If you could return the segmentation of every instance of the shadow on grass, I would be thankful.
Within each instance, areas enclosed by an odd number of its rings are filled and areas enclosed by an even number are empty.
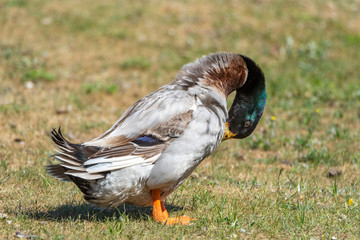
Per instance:
[[[119,219],[125,217],[131,220],[146,220],[151,217],[152,211],[152,207],[138,207],[127,204],[123,204],[117,208],[109,209],[105,209],[94,206],[89,204],[84,203],[80,205],[67,204],[63,205],[51,210],[47,211],[35,211],[27,210],[21,212],[21,214],[29,218],[38,220],[59,221],[67,220],[71,221],[78,220],[83,220],[96,222],[97,221],[103,221],[111,219]],[[166,205],[167,211],[179,211],[184,208],[170,205]]]

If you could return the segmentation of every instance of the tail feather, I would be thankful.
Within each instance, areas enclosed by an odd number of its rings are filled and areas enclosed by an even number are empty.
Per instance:
[[[75,181],[79,178],[86,180],[94,180],[99,179],[104,177],[104,174],[94,174],[88,173],[83,165],[84,162],[88,160],[91,156],[100,150],[100,147],[92,146],[86,146],[82,144],[76,144],[72,143],[65,139],[61,131],[60,126],[58,130],[53,129],[51,133],[51,138],[58,148],[57,153],[51,156],[60,162],[60,164],[52,165],[47,166],[47,172],[54,177],[60,180],[65,181]]]
[[[46,169],[49,174],[59,180],[67,182],[71,181],[71,179],[64,173],[67,171],[66,168],[63,167],[59,164],[55,164],[57,165],[52,165],[46,166]]]
[[[101,147],[91,146],[85,146],[82,144],[75,144],[70,142],[64,138],[61,131],[61,127],[60,126],[57,132],[54,128],[51,133],[51,137],[54,143],[59,147],[59,151],[60,155],[66,155],[71,158],[79,162],[80,164],[84,162],[92,155],[97,152],[100,148]]]

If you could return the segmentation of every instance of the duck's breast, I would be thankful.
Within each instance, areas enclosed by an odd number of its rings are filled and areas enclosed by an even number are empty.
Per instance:
[[[156,162],[150,173],[147,185],[150,189],[161,189],[165,192],[172,192],[181,182],[187,178],[203,159],[212,153],[221,141],[223,134],[226,117],[226,111],[222,111],[224,107],[226,109],[225,101],[221,101],[219,104],[212,104],[210,108],[201,101],[201,96],[198,97],[200,102],[193,114],[193,119],[189,124],[183,135],[173,141]]]

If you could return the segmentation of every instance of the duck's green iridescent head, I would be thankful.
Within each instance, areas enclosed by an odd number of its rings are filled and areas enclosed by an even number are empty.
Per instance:
[[[267,96],[266,91],[265,82],[265,78],[263,73],[259,66],[256,65],[252,60],[245,56],[241,56],[246,63],[248,70],[248,74],[246,82],[243,86],[236,90],[236,95],[232,105],[230,109],[224,136],[224,139],[231,138],[244,138],[248,136],[253,132],[257,125],[264,111]]]

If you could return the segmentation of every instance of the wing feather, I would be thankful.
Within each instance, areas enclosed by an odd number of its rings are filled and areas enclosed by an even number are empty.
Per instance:
[[[68,158],[67,156],[60,154],[58,155],[56,155],[55,158],[56,160],[67,163],[74,166],[81,166],[81,163],[78,162]]]
[[[90,159],[84,163],[87,172],[92,173],[104,172],[122,169],[123,168],[133,166],[139,164],[152,164],[158,159],[161,154],[166,148],[170,142],[159,142],[158,144],[150,146],[145,145],[141,146],[139,142],[135,143],[131,142],[132,148],[128,146],[120,146],[115,148],[103,150],[100,154],[96,154]],[[130,149],[131,153],[128,153]]]
[[[75,144],[71,143],[64,138],[60,131],[53,130],[52,134],[52,138],[58,147],[58,152],[53,156],[62,163],[58,165],[48,168],[49,173],[58,178],[64,180],[70,179],[74,181],[78,178],[91,181],[104,178],[108,172],[122,169],[140,164],[154,164],[172,141],[182,135],[193,118],[193,108],[189,108],[188,103],[184,104],[178,104],[181,99],[177,98],[171,100],[176,103],[172,107],[160,101],[158,96],[155,102],[156,106],[160,107],[160,113],[155,111],[151,102],[141,101],[135,106],[141,106],[142,109],[135,109],[131,108],[125,113],[126,119],[122,117],[110,130],[100,137],[91,141],[80,144]],[[131,134],[119,135],[125,128],[129,126]],[[135,127],[130,125],[131,121]],[[136,117],[140,118],[136,122]]]
[[[95,165],[87,168],[86,171],[89,173],[98,173],[112,171],[122,169],[128,167],[129,167],[140,164],[151,164],[155,162],[159,157],[162,154],[158,154],[154,156],[146,159],[145,159],[141,157],[137,157],[137,158],[126,161],[114,161],[98,164]]]
[[[78,171],[69,170],[64,173],[67,175],[68,175],[79,178],[89,180],[96,180],[104,178],[104,175],[102,174],[91,174],[86,172],[82,172]]]
[[[180,116],[187,113],[190,110],[196,110],[196,100],[194,96],[189,95],[186,91],[173,89],[174,86],[167,85],[156,92],[150,94],[139,100],[127,110],[113,126],[101,136],[83,144],[85,145],[106,147],[113,144],[113,139],[117,137],[124,138],[130,142],[144,134],[148,131],[165,124],[176,116]],[[177,127],[176,125],[172,125],[173,129]],[[123,141],[122,144],[127,143]]]
[[[111,157],[112,156],[106,157],[100,157],[92,159],[89,160],[84,163],[84,166],[86,166],[103,163],[114,162],[125,162],[130,161],[134,159],[138,159],[139,157],[140,156],[131,155],[130,156],[116,157],[117,156]]]

